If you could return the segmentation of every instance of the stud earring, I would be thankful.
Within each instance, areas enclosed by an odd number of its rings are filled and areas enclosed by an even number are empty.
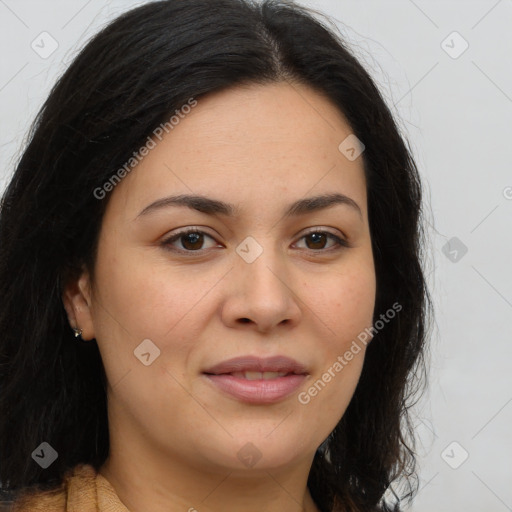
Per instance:
[[[75,327],[73,329],[75,337],[76,338],[81,338],[82,334],[82,329]]]

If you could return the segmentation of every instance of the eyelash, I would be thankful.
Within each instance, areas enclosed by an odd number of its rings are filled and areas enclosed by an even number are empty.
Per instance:
[[[176,248],[171,246],[172,243],[189,234],[196,234],[205,235],[213,240],[215,238],[200,229],[192,228],[188,228],[183,230],[162,241],[162,246],[167,250],[192,256],[194,254],[200,254],[209,249],[189,250]],[[303,250],[310,251],[314,253],[325,253],[333,251],[339,251],[351,247],[348,241],[328,231],[316,229],[317,230],[312,230],[304,234],[299,240],[301,240],[313,234],[319,234],[326,235],[335,241],[338,247],[332,247],[325,249],[301,249]]]

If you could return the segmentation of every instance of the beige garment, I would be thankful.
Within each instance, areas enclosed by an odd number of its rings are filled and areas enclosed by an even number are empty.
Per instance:
[[[65,476],[61,487],[55,491],[37,492],[32,492],[18,499],[13,505],[12,512],[130,512],[120,500],[110,483],[89,464],[78,464]]]

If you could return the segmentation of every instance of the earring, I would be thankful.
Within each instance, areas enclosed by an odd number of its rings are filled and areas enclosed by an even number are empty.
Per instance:
[[[75,337],[76,338],[81,338],[82,334],[82,329],[75,327],[73,329]]]

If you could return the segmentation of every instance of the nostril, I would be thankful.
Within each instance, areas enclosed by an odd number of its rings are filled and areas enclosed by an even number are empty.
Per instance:
[[[251,320],[247,318],[242,318],[239,320],[243,323],[247,323],[251,322]]]

